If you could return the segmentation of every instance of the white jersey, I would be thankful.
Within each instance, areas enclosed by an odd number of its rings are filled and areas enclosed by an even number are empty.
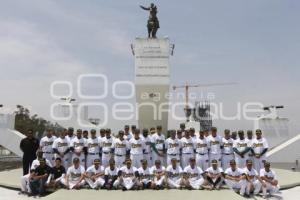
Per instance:
[[[196,179],[202,178],[203,171],[200,167],[194,166],[194,168],[193,168],[189,165],[184,168],[184,172],[186,173],[188,178],[193,180]]]
[[[182,172],[183,172],[181,167],[177,165],[175,169],[174,169],[172,165],[169,165],[166,169],[166,173],[168,174],[168,178],[175,180],[181,178]]]
[[[244,150],[249,147],[250,147],[249,141],[245,140],[247,139],[240,140],[242,139],[237,139],[233,144],[233,148],[235,148],[240,152],[246,151]]]
[[[209,140],[210,148],[210,154],[219,154],[223,153],[221,151],[221,147],[223,144],[222,145],[222,140],[221,136],[217,135],[218,136],[214,137],[211,135],[210,134],[207,138],[208,142]]]
[[[69,167],[67,171],[67,175],[69,176],[69,180],[72,181],[79,181],[79,180],[83,173],[85,173],[84,167],[80,165],[78,168],[75,168],[74,164],[73,166]]]
[[[142,138],[137,139],[133,138],[129,141],[130,151],[130,153],[134,155],[141,154],[143,154],[143,149],[145,149],[145,144]]]
[[[122,176],[125,178],[134,178],[135,176],[135,172],[137,172],[137,168],[136,168],[132,166],[128,169],[127,166],[124,166],[120,168],[120,171],[122,171]]]
[[[169,138],[167,140],[166,138],[165,145],[165,146],[167,150],[167,154],[176,155],[174,154],[178,155],[180,153],[181,143],[179,139],[175,138],[176,139]]]
[[[113,137],[107,138],[108,137],[103,137],[101,141],[102,152],[105,153],[110,153],[112,148],[113,142],[114,141]]]
[[[133,135],[130,133],[126,134],[128,135],[124,134],[124,139],[128,141],[133,138]]]
[[[229,154],[233,154],[233,142],[234,142],[232,138],[226,139],[227,138],[222,138],[223,150],[223,154],[227,154],[227,155]]]
[[[58,150],[58,152],[63,153],[68,149],[69,149],[70,144],[68,139],[67,138],[63,138],[63,139],[60,137],[54,140],[52,148],[54,148]]]
[[[129,144],[129,143],[126,139],[120,140],[120,138],[116,138],[118,139],[115,139],[113,143],[112,148],[114,148],[114,152],[115,154],[120,156],[122,155],[126,155],[126,152],[130,149]]]
[[[253,139],[252,144],[252,148],[255,154],[261,154],[264,149],[267,148],[268,148],[268,144],[266,139],[265,138],[255,139],[257,138]]]
[[[57,140],[56,136],[51,136],[50,138],[46,136],[44,137],[40,140],[40,146],[43,153],[53,153],[53,149],[52,147],[55,140],[56,138]]]
[[[237,168],[234,170],[233,171],[231,167],[230,167],[225,170],[225,174],[233,177],[239,177],[244,173],[243,169]]]
[[[217,169],[212,168],[214,167],[208,167],[210,168],[206,169],[206,172],[210,174],[217,175],[221,173],[223,173],[223,169],[221,167],[217,167]]]
[[[65,137],[69,142],[70,144],[71,142],[76,136],[74,135],[70,137],[71,136],[66,135]]]
[[[153,134],[151,138],[153,143],[154,143],[155,146],[157,150],[161,151],[161,149],[162,151],[164,146],[165,140],[165,136],[163,134],[159,135],[160,134],[157,133]]]
[[[209,149],[209,145],[210,147],[209,141],[205,138],[201,139],[199,136],[195,141],[194,139],[195,144],[195,147],[196,153],[200,154],[204,155],[202,154],[207,154]]]
[[[259,173],[260,177],[267,177],[268,179],[277,180],[277,178],[276,173],[272,170],[270,169],[268,173],[265,169],[266,168],[262,168],[261,170],[260,168],[260,175]]]
[[[182,149],[182,153],[185,154],[190,154],[194,153],[195,145],[194,147],[194,142],[192,138],[188,138],[184,137],[181,140]]]
[[[151,173],[149,168],[148,166],[145,170],[143,167],[140,167],[138,170],[139,176],[140,174],[140,179],[143,181],[150,180],[151,176],[150,178]]]
[[[104,167],[103,166],[99,166],[97,170],[95,166],[96,165],[93,165],[89,167],[86,171],[87,174],[91,176],[101,173],[105,174],[104,173]]]
[[[258,172],[252,167],[250,171],[246,166],[243,170],[244,174],[245,174],[252,178],[253,176],[254,179],[252,180],[256,180],[256,176],[258,176]]]
[[[150,136],[146,137],[147,138],[143,137],[143,138],[145,149],[145,153],[151,153],[151,143],[152,141]]]
[[[160,166],[160,168],[157,168],[155,165],[150,168],[150,173],[153,175],[157,173],[161,173],[165,172],[165,167],[164,166]]]
[[[74,148],[74,152],[83,152],[83,148],[86,147],[87,147],[86,141],[85,139],[81,137],[80,139],[77,137],[76,137],[72,139],[70,145],[70,147]]]
[[[112,170],[110,167],[111,166],[109,166],[105,168],[105,176],[108,176],[110,178],[114,176],[117,176],[118,174],[119,169],[116,167]]]
[[[86,141],[87,151],[88,153],[99,154],[100,150],[100,142],[98,137],[94,138],[88,138]]]

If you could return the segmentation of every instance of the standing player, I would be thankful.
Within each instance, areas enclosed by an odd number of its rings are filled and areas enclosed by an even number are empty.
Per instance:
[[[242,169],[236,167],[236,163],[235,160],[231,160],[230,163],[230,167],[225,170],[225,182],[228,186],[228,187],[236,192],[239,191],[239,194],[243,196],[244,196],[246,188],[246,178],[244,174]]]
[[[124,128],[124,139],[128,141],[134,136],[130,133],[129,129],[130,131],[129,125],[125,125]]]
[[[222,142],[222,137],[218,135],[217,134],[217,129],[216,127],[212,127],[211,130],[211,135],[208,136],[207,139],[209,141],[210,147],[209,155],[210,159],[210,163],[213,160],[217,160],[220,166],[221,166],[221,158],[223,145]]]
[[[144,155],[144,159],[146,159],[148,164],[149,165],[151,166],[152,164],[152,160],[151,162],[152,153],[151,148],[152,142],[151,144],[152,140],[151,138],[148,134],[148,129],[143,129],[143,138],[145,149],[144,153],[143,153]]]
[[[97,130],[93,129],[89,132],[91,133],[91,137],[86,140],[87,152],[86,166],[87,168],[93,165],[94,160],[100,158],[100,143],[99,139],[96,135],[96,131]]]
[[[164,145],[165,141],[165,137],[162,133],[162,126],[158,125],[160,126],[157,126],[157,131],[156,133],[152,135],[152,142],[154,146],[153,150],[152,159],[155,163],[156,160],[160,160],[163,166],[165,162],[164,159],[164,152],[165,148]]]
[[[256,137],[252,142],[252,148],[251,150],[254,155],[254,168],[258,171],[260,171],[260,169],[264,168],[264,162],[266,162],[266,155],[265,155],[268,149],[268,143],[266,139],[262,137],[262,133],[260,129],[257,129],[256,132]]]
[[[171,165],[171,160],[172,158],[176,158],[179,164],[180,162],[180,154],[181,144],[180,140],[176,138],[176,132],[175,130],[171,130],[170,133],[170,137],[166,139],[165,144],[166,151],[167,155],[167,165]]]
[[[94,160],[94,165],[91,166],[86,170],[85,175],[85,179],[86,181],[92,189],[98,189],[105,185],[104,174],[104,167],[100,165],[100,159],[98,158]]]
[[[247,152],[247,156],[250,161],[251,159],[254,164],[254,155],[251,149],[252,149],[252,145],[254,138],[253,139],[253,134],[252,130],[248,130],[247,132],[247,136],[246,140],[248,144],[251,148],[250,151]]]
[[[150,189],[152,185],[151,174],[150,170],[148,166],[147,160],[145,159],[144,159],[141,161],[142,165],[138,170],[139,176],[139,184],[138,184],[141,189]]]
[[[124,138],[124,131],[120,130],[118,134],[119,137],[115,139],[112,146],[112,150],[114,154],[114,158],[116,165],[117,168],[119,168],[124,165],[123,164],[126,158],[126,156],[127,154],[128,156],[130,147],[129,146],[129,142],[125,139]]]
[[[190,158],[194,157],[194,152],[195,146],[194,141],[190,136],[189,131],[187,131],[185,135],[186,136],[182,138],[180,142],[181,142],[182,148],[181,165],[183,168],[189,165],[189,162]]]
[[[77,134],[72,140],[71,138],[70,146],[70,150],[72,153],[72,161],[74,158],[78,158],[80,161],[80,162],[83,166],[87,165],[85,163],[85,158],[87,147],[86,141],[82,136],[82,130],[80,129],[77,130]]]
[[[230,161],[234,159],[233,150],[233,140],[230,136],[230,130],[226,129],[224,132],[224,137],[222,139],[223,148],[222,155],[222,166],[223,170],[226,170],[230,165],[229,166]]]
[[[204,131],[200,131],[199,136],[195,141],[194,139],[195,144],[196,160],[196,165],[200,167],[201,169],[205,171],[209,166],[209,158],[208,154],[209,150],[209,145],[210,145],[208,141],[205,137],[204,135]]]
[[[53,143],[56,138],[57,137],[53,136],[52,131],[53,130],[49,129],[48,128],[46,136],[43,137],[40,141],[40,149],[42,150],[43,154],[43,158],[50,161],[53,167],[55,165],[55,161],[54,154],[52,147]]]
[[[204,173],[201,168],[196,166],[196,162],[195,158],[191,158],[190,161],[190,165],[184,168],[184,184],[186,188],[191,189],[199,190],[204,182],[203,175]]]
[[[132,164],[130,159],[128,159],[125,161],[126,165],[120,168],[118,173],[119,173],[120,176],[116,184],[122,186],[122,191],[129,190],[136,188],[137,188],[138,178],[139,174],[138,173],[137,168],[135,168]]]
[[[207,169],[206,172],[206,178],[209,184],[210,188],[211,189],[215,189],[219,190],[220,187],[223,181],[224,174],[222,168],[218,166],[218,161],[216,160],[211,160],[212,166]]]
[[[155,163],[155,165],[151,167],[150,172],[153,178],[152,187],[154,189],[158,189],[156,190],[163,189],[163,185],[165,180],[165,167],[161,165],[161,161],[160,160],[156,160]]]
[[[239,129],[238,134],[239,138],[235,141],[233,145],[233,149],[235,156],[235,160],[238,167],[238,168],[242,168],[245,167],[246,163],[247,158],[248,160],[247,152],[251,151],[250,150],[250,145],[246,139],[245,139],[244,135],[244,131],[240,130]]]
[[[112,155],[112,145],[114,140],[111,135],[111,131],[110,129],[106,129],[105,132],[105,136],[106,137],[102,138],[101,142],[102,158],[102,165],[105,167],[107,167],[110,159],[111,159]]]
[[[168,188],[175,189],[179,189],[183,187],[184,185],[183,179],[182,177],[183,173],[182,169],[177,163],[177,159],[175,158],[174,157],[171,161],[171,165],[169,165],[166,169],[166,184]]]
[[[72,166],[68,168],[66,176],[62,180],[62,184],[64,184],[65,185],[67,189],[80,189],[85,183],[85,178],[84,174],[85,172],[84,167],[80,165],[80,161],[78,158],[74,158]]]
[[[244,169],[244,173],[246,176],[247,183],[246,190],[246,197],[247,195],[248,197],[253,190],[253,194],[256,195],[260,192],[262,186],[265,187],[266,187],[266,185],[262,180],[255,169],[252,166],[252,162],[251,160],[247,160],[246,162],[246,166]]]
[[[132,164],[134,167],[139,168],[141,165],[141,163],[140,163],[143,158],[143,153],[145,148],[145,144],[143,140],[140,136],[140,130],[138,129],[136,129],[134,133],[134,137],[129,141],[130,152],[130,156]]]
[[[110,158],[109,165],[106,169],[105,167],[105,173],[104,177],[105,181],[105,188],[110,190],[111,189],[117,189],[117,186],[116,181],[118,178],[118,171],[119,171],[117,167],[116,169],[115,162],[112,158],[111,160]]]
[[[260,176],[264,183],[265,183],[265,187],[262,187],[263,195],[264,198],[268,197],[267,196],[267,192],[269,192],[271,196],[272,195],[277,192],[279,191],[279,187],[278,182],[276,175],[274,171],[270,169],[270,164],[269,162],[265,162],[264,165],[264,169],[263,167],[260,171]]]
[[[69,129],[64,129],[65,134],[66,138],[66,140],[67,138],[70,146],[71,142],[75,137],[74,132],[74,128],[72,127],[67,128]],[[72,165],[72,158],[73,154],[70,150],[66,156],[68,157],[68,167]]]
[[[65,169],[68,169],[69,165],[69,153],[70,149],[69,146],[69,141],[65,136],[66,131],[65,133],[64,131],[60,133],[60,137],[54,140],[52,148],[53,148],[53,152],[55,153],[55,158],[60,158]]]

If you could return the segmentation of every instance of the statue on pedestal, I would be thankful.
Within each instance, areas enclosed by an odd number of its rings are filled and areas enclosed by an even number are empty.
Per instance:
[[[160,29],[159,22],[157,16],[157,7],[152,2],[150,6],[151,7],[145,7],[141,5],[139,6],[143,9],[149,11],[150,14],[149,17],[147,24],[148,34],[148,38],[156,38],[156,33],[158,29],[159,27]]]

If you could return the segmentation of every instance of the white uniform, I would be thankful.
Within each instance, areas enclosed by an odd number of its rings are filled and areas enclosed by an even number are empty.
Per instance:
[[[107,184],[111,184],[111,181],[114,179],[112,178],[118,175],[118,173],[119,169],[116,167],[112,170],[109,165],[106,169],[105,167],[105,176],[106,176],[108,177]],[[113,187],[117,188],[116,187],[118,186],[118,182],[116,180],[113,184]]]
[[[123,166],[124,162],[126,158],[126,154],[129,149],[130,149],[129,144],[129,143],[126,139],[120,140],[120,138],[116,138],[113,143],[112,147],[114,150],[114,158],[116,167],[121,168],[119,167]]]
[[[73,152],[69,151],[68,154],[64,155],[67,157],[68,161],[68,167],[64,167],[66,168],[64,169],[69,169],[67,168],[73,165],[71,164],[73,164],[72,161]],[[72,137],[69,137],[67,134],[65,137],[68,141],[70,146],[72,140],[77,136],[73,135]]]
[[[196,165],[200,167],[202,170],[206,170],[209,166],[209,155],[208,157],[209,145],[210,145],[208,141],[205,137],[202,139],[199,137],[194,140],[195,144],[196,160]]]
[[[114,141],[113,137],[108,137],[110,138],[105,137],[104,138],[103,137],[101,141],[102,155],[102,164],[105,168],[106,167],[109,165],[109,160],[111,159],[112,155],[111,153],[113,141]]]
[[[145,170],[143,167],[140,167],[138,170],[138,171],[140,178],[140,182],[145,185],[149,184],[150,182],[151,184],[151,173],[149,168],[148,166]]]
[[[265,181],[264,181],[266,185],[266,187],[262,187],[263,195],[267,195],[267,193],[268,191],[271,195],[278,192],[280,187],[278,186],[280,185],[277,185],[275,186]],[[274,171],[270,169],[270,170],[268,173],[263,167],[260,171],[260,177],[267,177],[268,179],[277,180],[277,177]]]
[[[218,175],[222,173],[223,173],[223,169],[220,167],[219,167],[216,169],[212,168],[214,167],[209,167],[209,169],[208,167],[206,171],[209,175],[210,174],[214,176]],[[222,184],[222,182],[223,178],[221,176],[221,181],[215,186],[218,186]],[[210,178],[215,182],[217,179],[215,178]]]
[[[252,152],[250,151],[252,150],[249,151],[245,154],[247,154],[247,159],[252,161],[253,165],[254,163],[254,156]],[[247,138],[245,139],[250,147],[252,147],[252,144],[254,139],[251,139]]]
[[[133,138],[132,132],[131,134],[130,132],[126,135],[125,133],[124,135],[124,139],[128,141],[132,138]]]
[[[152,138],[152,144],[153,142],[157,150],[160,154],[163,154],[164,153],[164,149],[165,137],[163,134],[159,135],[160,134],[156,133],[152,135],[151,140]],[[155,151],[151,151],[153,152],[152,155],[152,160],[154,164],[156,160],[160,160],[162,165],[165,165],[165,158],[161,156],[159,156]]]
[[[120,185],[124,187],[128,190],[132,189],[136,184],[137,182],[137,178],[136,180],[135,173],[137,172],[137,168],[136,168],[132,166],[128,169],[127,166],[124,166],[120,168],[120,171],[122,171],[121,179],[120,177],[117,181],[116,179],[116,185]]]
[[[95,159],[99,159],[101,157],[99,156],[100,150],[100,142],[98,137],[94,137],[96,138],[89,138],[86,140],[87,152],[87,157],[86,166],[88,167],[92,166]]]
[[[74,158],[78,158],[79,159],[82,166],[85,166],[85,155],[83,149],[85,147],[87,147],[86,140],[85,138],[81,137],[80,139],[77,137],[76,137],[72,139],[70,143],[70,147],[73,148],[72,159],[72,163],[74,159]],[[76,154],[78,153],[79,155]]]
[[[76,167],[73,165],[72,166],[68,168],[66,177],[64,178],[63,178],[61,182],[66,186],[67,186],[67,182],[66,178],[68,177],[69,185],[69,189],[73,189],[76,184],[77,184],[81,177],[85,172],[85,171],[84,167],[80,165],[78,168],[74,168]],[[79,184],[80,187],[84,185],[85,184],[85,180],[82,180]]]
[[[145,148],[144,153],[144,159],[146,159],[148,164],[148,166],[152,166],[152,162],[151,157],[152,159],[151,143],[152,141],[151,136],[147,136],[146,139],[144,136],[143,139]]]
[[[143,158],[143,151],[145,148],[145,144],[142,138],[140,136],[139,139],[132,138],[129,142],[130,150],[130,157],[132,161],[132,165],[137,168],[141,167],[141,162],[140,162]]]
[[[69,144],[70,144],[68,139],[67,138],[63,138],[63,139],[60,137],[54,140],[52,148],[53,148],[57,149],[59,153],[63,153],[69,149]],[[62,165],[66,168],[64,169],[68,169],[69,165],[69,153],[68,153],[62,157],[59,156],[61,155],[55,154],[55,158],[60,157],[61,159],[61,161]]]
[[[169,187],[175,189],[181,188],[179,187],[182,185],[180,185],[182,181],[182,173],[183,173],[182,169],[178,164],[175,169],[174,169],[172,165],[169,165],[166,169],[167,176],[167,180],[166,180]]]
[[[150,172],[152,176],[154,176],[153,180],[155,185],[158,186],[160,186],[164,183],[165,177],[164,175],[159,177],[156,177],[155,174],[158,173],[165,173],[165,168],[164,166],[160,166],[160,168],[157,168],[155,165],[151,167]]]
[[[52,165],[53,167],[55,163],[55,159],[53,150],[52,146],[54,142],[54,141],[56,138],[56,136],[51,136],[50,138],[46,136],[44,137],[40,140],[40,147],[43,153],[43,158],[44,158],[50,161]]]
[[[233,142],[234,142],[232,138],[226,139],[227,138],[222,138],[223,149],[222,150],[222,166],[223,170],[225,170],[230,167],[230,160],[233,160],[234,159],[233,150]]]
[[[248,142],[246,139],[240,140],[242,139],[237,139],[233,144],[233,148],[236,148],[239,152],[243,152],[246,148],[250,148],[249,140]],[[244,168],[246,164],[246,160],[248,159],[248,154],[244,154],[244,157],[242,157],[239,155],[235,153],[234,152],[235,158],[235,160],[238,168]]]
[[[230,188],[233,190],[239,190],[240,194],[240,195],[244,195],[246,190],[246,179],[243,179],[239,181],[232,180],[225,178],[225,182],[228,186]],[[231,176],[236,178],[240,177],[244,173],[242,169],[238,168],[237,168],[234,170],[230,167],[226,169],[225,172],[226,175]]]
[[[203,172],[201,168],[196,166],[193,169],[189,164],[188,166],[184,168],[184,174],[185,172],[188,178],[187,179],[189,184],[192,188],[197,190],[201,188],[201,186],[204,182],[204,180],[202,176]]]
[[[264,149],[268,148],[268,143],[266,139],[264,138],[256,139],[255,137],[252,142],[252,148],[254,152],[255,155],[257,155],[261,154]],[[253,157],[254,163],[254,168],[258,171],[260,171],[260,169],[264,168],[264,163],[266,160],[266,153],[259,158]]]
[[[210,134],[207,138],[207,141],[208,139],[210,145],[210,149],[209,153],[210,163],[213,160],[217,160],[219,165],[220,167],[221,165],[221,159],[222,151],[221,146],[223,146],[222,141],[222,137],[218,135],[215,137],[214,137],[211,135]]]
[[[250,195],[251,184],[253,184],[254,190],[254,194],[257,195],[261,189],[261,185],[262,185],[258,179],[255,177],[259,175],[258,174],[257,171],[253,168],[252,167],[250,171],[246,166],[243,170],[243,172],[251,178],[251,180],[246,182],[246,194]]]
[[[194,157],[194,152],[195,146],[193,145],[195,145],[194,141],[191,137],[189,138],[183,137],[181,140],[182,149],[181,164],[182,167],[185,167],[189,165],[189,162],[190,158]]]
[[[102,176],[98,176],[94,182],[92,179],[88,178],[85,179],[86,181],[92,189],[94,189],[98,187],[102,187],[103,186],[105,182],[104,177],[104,168],[103,166],[99,166],[97,170],[95,166],[96,165],[93,165],[89,167],[86,171],[86,172],[89,176],[93,176],[97,174],[103,174]]]
[[[175,138],[176,139],[169,138],[167,139],[166,139],[165,143],[165,147],[167,151],[167,165],[170,165],[171,163],[172,158],[176,158],[178,162],[179,165],[180,163],[180,155],[181,143],[179,139]]]

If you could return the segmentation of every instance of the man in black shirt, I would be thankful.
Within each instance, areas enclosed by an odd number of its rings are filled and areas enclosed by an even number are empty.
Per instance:
[[[33,130],[28,130],[27,135],[27,137],[21,140],[20,144],[20,148],[24,154],[23,155],[23,175],[25,175],[29,173],[29,170],[32,163],[36,158],[36,152],[39,148],[39,141],[33,135]]]
[[[52,169],[50,183],[49,182],[48,187],[53,187],[51,188],[55,189],[61,186],[61,183],[62,177],[63,179],[66,173],[65,169],[61,164],[61,158],[57,157],[55,161],[55,165]]]
[[[30,186],[32,193],[33,196],[39,195],[39,196],[44,194],[45,190],[46,183],[49,175],[52,173],[52,169],[47,164],[46,166],[46,162],[45,158],[41,158],[43,159],[39,160],[40,164],[35,170],[34,173],[31,178],[30,182]]]

